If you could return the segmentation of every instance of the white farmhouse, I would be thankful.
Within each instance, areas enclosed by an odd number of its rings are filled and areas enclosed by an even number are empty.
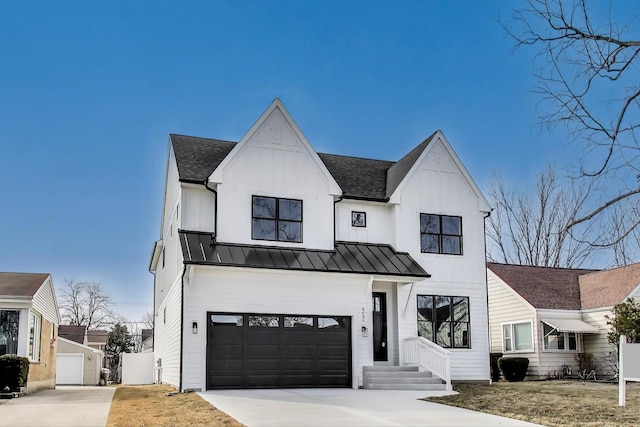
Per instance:
[[[170,136],[160,239],[155,244],[149,270],[155,274],[155,355],[162,382],[184,389],[296,387],[450,388],[450,380],[489,381],[489,353],[484,234],[484,220],[491,208],[441,132],[436,132],[397,162],[316,153],[280,101],[276,98],[238,143],[179,135]]]

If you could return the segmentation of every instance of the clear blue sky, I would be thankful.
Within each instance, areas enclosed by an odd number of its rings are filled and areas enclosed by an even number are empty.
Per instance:
[[[527,181],[551,159],[564,157],[567,150],[562,138],[538,132],[535,96],[532,92],[533,51],[511,53],[512,43],[495,19],[508,18],[521,1],[414,1],[392,2],[364,1],[187,1],[112,1],[4,2],[0,7],[0,271],[50,272],[58,286],[66,279],[101,282],[118,303],[118,311],[133,321],[152,308],[153,277],[147,270],[153,242],[158,238],[169,132],[238,141],[273,99],[279,96],[316,151],[389,160],[397,160],[437,129],[443,131],[481,188],[495,169],[510,181]]]

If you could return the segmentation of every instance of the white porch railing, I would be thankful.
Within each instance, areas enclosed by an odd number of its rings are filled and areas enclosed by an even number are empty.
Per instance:
[[[422,337],[412,337],[404,340],[404,365],[410,365],[417,366],[420,371],[428,370],[445,381],[447,390],[452,391],[451,381],[450,352],[436,344]]]

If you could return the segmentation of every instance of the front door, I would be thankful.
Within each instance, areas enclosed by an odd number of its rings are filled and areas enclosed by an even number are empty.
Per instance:
[[[386,299],[386,293],[372,293],[373,301],[373,339],[374,361],[388,361],[387,328]]]

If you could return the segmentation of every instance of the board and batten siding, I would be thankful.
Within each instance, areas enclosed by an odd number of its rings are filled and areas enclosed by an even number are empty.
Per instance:
[[[370,332],[372,328],[371,314],[372,304],[370,278],[364,275],[327,273],[316,273],[259,269],[194,266],[194,271],[185,287],[184,347],[183,387],[206,390],[207,312],[283,314],[302,315],[325,315],[348,316],[352,318],[352,376],[354,389],[362,385],[362,366],[373,365],[372,334],[362,337],[361,327],[366,326]],[[198,322],[198,334],[193,334],[191,328],[192,322]]]
[[[465,283],[439,282],[430,279],[414,284],[413,291],[411,284],[398,285],[397,307],[399,315],[398,327],[400,342],[400,358],[401,362],[404,356],[403,343],[404,339],[417,336],[417,295],[433,295],[469,297],[471,347],[467,349],[447,348],[451,355],[451,374],[453,380],[486,381],[490,378],[488,357],[489,351],[487,336],[487,317],[485,284],[481,283],[471,284]]]
[[[162,382],[179,388],[180,382],[180,351],[181,337],[180,337],[182,281],[179,277],[170,289],[160,305],[156,313],[155,324],[154,350],[156,361],[161,360],[162,373],[161,371]]]
[[[247,139],[240,142],[215,171],[218,196],[218,241],[245,244],[262,244],[266,242],[252,240],[251,232],[252,214],[252,195],[302,200],[302,243],[275,241],[267,242],[273,246],[297,247],[332,250],[334,246],[334,197],[339,189],[317,155],[300,134],[296,133],[295,124],[290,123],[282,110],[277,106],[258,122],[248,135]]]
[[[346,241],[370,243],[383,243],[395,245],[394,206],[382,203],[359,201],[345,199],[336,204],[336,239],[340,241]],[[366,227],[354,227],[352,224],[352,211],[362,212],[366,212]]]
[[[536,328],[536,315],[535,310],[489,269],[487,269],[489,302],[488,306],[489,312],[490,333],[491,341],[491,352],[498,353],[502,353],[506,356],[521,357],[527,357],[529,361],[528,375],[539,376],[539,358],[537,352],[540,348],[538,344],[538,328]],[[506,323],[520,323],[523,322],[532,322],[533,330],[533,352],[504,352],[503,346],[502,325]]]

